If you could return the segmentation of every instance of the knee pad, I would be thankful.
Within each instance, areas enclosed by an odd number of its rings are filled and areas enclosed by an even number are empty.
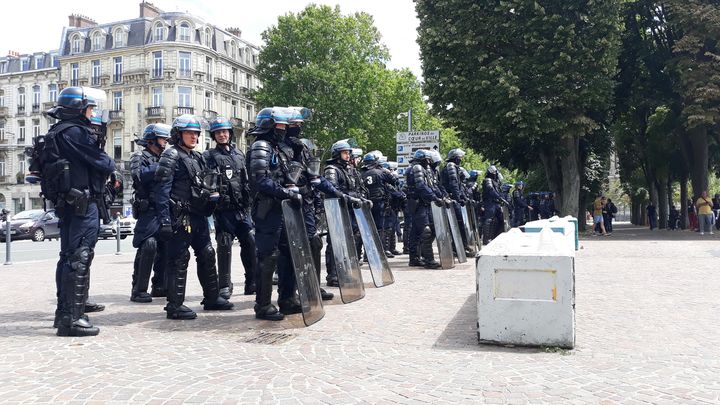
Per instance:
[[[255,237],[255,230],[251,230],[248,232],[240,238],[240,242],[242,247],[249,246],[255,246],[256,242]]]
[[[227,247],[231,246],[234,238],[233,235],[227,232],[220,232],[216,234],[216,240],[218,247],[218,248],[223,247]]]
[[[190,258],[190,254],[188,250],[184,250],[180,255],[173,259],[172,259],[175,269],[180,270],[186,270],[188,266]]]
[[[93,249],[85,246],[81,246],[76,249],[70,254],[69,259],[70,268],[77,272],[84,273],[88,271],[90,264],[94,255]]]
[[[208,244],[203,248],[199,251],[197,256],[198,260],[199,261],[203,263],[215,263],[216,256],[215,255],[215,251],[211,244]]]
[[[146,239],[140,247],[140,253],[141,255],[150,254],[155,254],[156,251],[157,253],[157,242],[156,238],[152,237],[151,237],[147,239]]]

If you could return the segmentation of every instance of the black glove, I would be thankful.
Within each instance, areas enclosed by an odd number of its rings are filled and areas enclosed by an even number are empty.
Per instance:
[[[442,208],[443,206],[444,208],[444,201],[441,199],[437,199],[432,202],[437,206]]]
[[[299,193],[293,193],[289,200],[292,206],[296,208],[301,208],[303,203],[303,198],[301,194]]]
[[[363,202],[367,204],[370,209],[374,208],[373,207],[373,202],[371,200],[367,199],[363,199]]]
[[[344,193],[343,197],[345,201],[348,206],[358,207],[362,204],[362,200],[358,198],[350,196],[351,195],[345,194]]]
[[[174,233],[172,225],[168,223],[162,225],[158,233],[158,238],[162,241],[167,241],[171,239]]]

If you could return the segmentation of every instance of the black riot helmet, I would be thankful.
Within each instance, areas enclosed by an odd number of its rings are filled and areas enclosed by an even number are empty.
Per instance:
[[[59,93],[56,106],[52,108],[47,112],[51,117],[62,120],[74,119],[83,116],[86,108],[91,107],[97,107],[97,102],[96,97],[92,95],[82,87],[73,86],[64,89]]]
[[[146,146],[153,143],[156,139],[161,138],[169,140],[172,128],[171,126],[166,124],[160,123],[156,123],[154,124],[150,124],[145,127],[143,131],[143,138],[136,140],[137,145]]]
[[[202,127],[200,121],[194,116],[190,114],[185,114],[178,117],[173,121],[171,131],[171,143],[176,144],[182,144],[182,139],[181,132],[186,131],[192,131],[200,133]]]
[[[234,135],[232,123],[227,118],[221,117],[216,117],[210,124],[210,136],[213,141],[217,142],[215,136],[215,132],[225,129],[229,130],[229,135],[228,144],[232,144],[233,142]]]

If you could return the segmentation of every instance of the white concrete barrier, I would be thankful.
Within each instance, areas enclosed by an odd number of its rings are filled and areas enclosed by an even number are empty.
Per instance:
[[[523,233],[517,228],[500,235],[482,250],[477,260],[476,272],[478,321],[478,338],[480,343],[506,344],[529,346],[550,346],[566,348],[573,348],[575,343],[574,248],[570,247],[565,236],[546,227],[535,233]]]
[[[522,227],[526,233],[540,232],[541,229],[548,227],[554,232],[564,235],[567,242],[572,248],[574,250],[578,250],[579,247],[577,221],[574,217],[568,216],[562,218],[555,216],[553,218],[533,221],[528,222]]]

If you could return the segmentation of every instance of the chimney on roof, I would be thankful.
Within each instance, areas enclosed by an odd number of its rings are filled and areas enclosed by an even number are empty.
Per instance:
[[[242,31],[239,28],[235,27],[231,27],[226,29],[229,33],[239,38],[241,37],[241,35]]]
[[[68,17],[69,19],[69,26],[79,28],[86,28],[90,27],[97,26],[97,22],[93,20],[86,16],[78,14],[72,14]]]
[[[20,55],[20,53],[16,51],[10,51],[12,50],[8,51],[8,55],[6,56],[13,58],[18,58]]]
[[[164,12],[153,4],[148,2],[142,1],[139,6],[140,6],[140,18],[154,18],[158,16]]]

